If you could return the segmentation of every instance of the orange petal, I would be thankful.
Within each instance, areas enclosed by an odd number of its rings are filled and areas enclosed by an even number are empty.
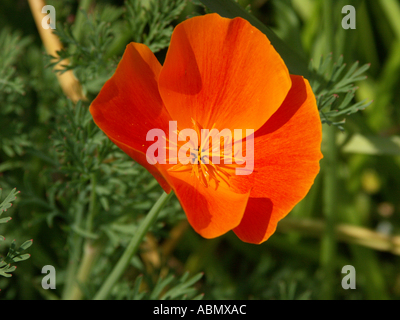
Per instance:
[[[157,166],[150,165],[146,160],[145,156],[147,148],[155,142],[146,140],[147,131],[155,128],[163,130],[168,136],[168,122],[170,118],[164,106],[158,90],[157,80],[162,67],[157,59],[146,45],[131,42],[127,47],[114,75],[107,81],[89,108],[95,122],[105,134],[125,152],[153,174],[167,192],[171,191],[165,180],[158,171]]]
[[[174,172],[170,173],[167,177],[168,181],[174,190],[187,217],[189,222],[196,232],[206,238],[213,238],[221,235],[231,230],[239,225],[244,213],[250,192],[242,194],[235,193],[222,181],[216,190],[213,183],[207,188],[201,184],[199,179],[190,173]]]
[[[260,243],[266,240],[274,233],[278,221],[285,217],[299,201],[305,197],[312,185],[319,170],[319,162],[322,157],[321,150],[322,131],[320,118],[314,95],[308,81],[299,76],[292,76],[292,88],[284,102],[279,109],[262,128],[255,133],[255,169],[256,167],[254,186],[251,192],[249,203],[241,223],[234,231],[243,242]]]
[[[192,117],[204,128],[210,129],[215,123],[217,129],[251,129],[258,130],[278,108],[284,100],[291,86],[291,81],[286,66],[265,35],[242,18],[229,19],[221,17],[217,14],[209,14],[204,16],[196,17],[184,21],[175,28],[165,62],[159,78],[159,89],[165,105],[173,119],[178,121],[178,128],[192,128]]]

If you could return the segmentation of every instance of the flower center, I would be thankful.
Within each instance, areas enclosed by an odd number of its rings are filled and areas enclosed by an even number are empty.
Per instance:
[[[170,145],[167,149],[183,150],[184,153],[187,148],[188,157],[186,157],[189,161],[180,161],[175,165],[167,170],[169,171],[180,172],[191,172],[191,177],[194,176],[198,178],[201,184],[207,188],[212,184],[217,188],[222,180],[229,186],[229,178],[235,171],[236,164],[232,162],[236,160],[232,155],[232,135],[225,136],[214,129],[215,123],[211,130],[204,130],[198,122],[192,119],[194,133],[195,131],[198,137],[191,139],[182,146],[179,141],[175,147]],[[179,131],[178,136],[182,133]],[[178,157],[181,160],[183,159]]]

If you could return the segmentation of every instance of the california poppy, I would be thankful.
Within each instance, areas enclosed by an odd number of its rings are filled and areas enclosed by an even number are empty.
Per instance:
[[[182,206],[192,227],[205,238],[213,238],[232,230],[245,242],[260,243],[268,239],[274,232],[279,221],[306,195],[319,171],[319,161],[322,157],[320,150],[322,136],[320,119],[314,95],[307,80],[300,76],[290,75],[283,61],[264,34],[242,18],[226,19],[215,13],[189,19],[181,23],[174,29],[163,67],[147,46],[137,43],[129,44],[114,74],[106,83],[89,108],[95,122],[114,143],[151,173],[167,193],[174,191]],[[233,170],[238,164],[204,164],[200,155],[197,161],[185,165],[150,163],[145,155],[154,142],[146,139],[148,131],[157,128],[169,136],[171,121],[176,121],[178,130],[190,127],[198,132],[203,129],[254,130],[254,170],[251,174],[236,175]],[[201,152],[200,142],[195,151]],[[171,151],[170,147],[166,153],[168,158]]]

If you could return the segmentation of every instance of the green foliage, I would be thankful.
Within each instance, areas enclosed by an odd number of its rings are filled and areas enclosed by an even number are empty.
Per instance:
[[[22,254],[22,251],[26,250],[32,245],[33,241],[31,240],[25,241],[17,250],[15,240],[13,240],[11,244],[8,252],[5,258],[0,257],[0,275],[6,277],[12,277],[11,273],[16,270],[16,266],[12,266],[10,264],[26,260],[31,256],[28,254]],[[21,193],[14,188],[5,198],[0,204],[0,218],[1,214],[12,206],[12,202],[16,199],[16,195]],[[0,219],[0,224],[5,223],[11,220],[11,217],[7,217]],[[0,241],[4,241],[5,237],[0,234]],[[2,190],[0,187],[0,201],[2,197]]]
[[[11,32],[11,29],[5,28],[0,31],[0,46],[2,49],[0,53],[0,91],[3,95],[0,97],[5,98],[4,94],[16,93],[22,95],[24,94],[23,86],[23,82],[21,78],[16,75],[16,70],[14,66],[17,60],[21,55],[26,46],[30,43],[30,39],[26,38],[21,39],[21,34],[17,31]]]
[[[11,266],[12,263],[14,263],[26,260],[30,258],[30,254],[22,254],[22,252],[31,246],[33,242],[32,240],[25,241],[17,250],[16,247],[15,239],[11,244],[9,251],[6,257],[5,258],[1,257],[0,260],[0,275],[4,276],[5,277],[9,277],[13,276],[10,273],[16,270],[16,266]]]
[[[130,36],[132,37],[134,42],[145,43],[154,53],[168,46],[172,34],[173,28],[170,24],[180,15],[186,4],[186,0],[175,0],[171,1],[155,0],[146,1],[146,5],[142,2],[133,0],[128,0],[126,3],[127,12],[126,17],[126,21],[128,21],[128,28]]]
[[[400,97],[397,93],[400,77],[399,4],[394,0],[365,1],[351,0],[283,0],[261,1],[201,0],[210,7],[199,6],[200,1],[162,0],[93,1],[87,0],[47,0],[57,11],[57,33],[64,46],[59,58],[78,78],[88,99],[75,104],[64,97],[43,47],[27,5],[16,6],[12,0],[3,0],[0,5],[0,186],[9,191],[14,185],[25,196],[11,208],[16,189],[0,201],[0,226],[9,241],[0,241],[5,256],[0,263],[1,299],[93,299],[116,266],[162,191],[152,176],[116,147],[93,122],[88,107],[104,83],[114,71],[128,42],[133,41],[147,44],[162,62],[174,26],[187,17],[213,11],[229,17],[241,16],[249,20],[266,34],[287,64],[291,72],[308,78],[317,97],[322,122],[345,128],[345,134],[338,133],[337,155],[333,164],[339,187],[335,222],[348,227],[356,225],[389,242],[400,233],[398,190],[400,186],[399,169]],[[132,300],[157,299],[202,299],[226,299],[260,299],[265,300],[322,299],[325,287],[333,299],[400,299],[400,287],[398,282],[399,256],[340,240],[337,246],[329,280],[323,276],[324,268],[321,262],[328,252],[322,243],[327,231],[316,232],[306,225],[326,224],[324,196],[328,179],[327,165],[321,162],[321,173],[307,196],[290,214],[296,222],[278,224],[278,231],[264,244],[255,246],[242,243],[231,233],[212,240],[202,238],[185,224],[186,216],[174,197],[160,212],[156,221],[117,281],[113,284],[108,298]],[[357,10],[357,30],[341,30],[341,6],[353,4]],[[343,290],[340,285],[342,279],[341,268],[349,263],[357,269],[357,290]],[[53,265],[57,271],[57,290],[41,289],[41,270],[44,265]],[[15,269],[15,263],[28,258],[27,248],[32,242],[28,241],[18,247],[13,239],[35,239],[35,246],[30,247],[31,259],[19,265],[16,276],[9,278]],[[365,108],[372,99],[375,103],[362,112],[355,112]],[[324,150],[324,162],[333,153]],[[12,221],[3,214],[13,210]],[[306,60],[318,62],[309,69]],[[346,127],[340,122],[346,116]]]
[[[139,289],[143,286],[146,287],[143,280],[145,276],[141,275],[137,277],[133,285],[133,288],[129,288],[127,284],[119,286],[117,290],[114,290],[116,300],[120,300],[124,299],[131,300],[185,300],[189,299],[196,300],[201,300],[203,296],[202,294],[195,295],[198,290],[194,287],[201,279],[203,276],[202,272],[189,278],[189,273],[185,272],[178,280],[173,274],[170,274],[165,277],[159,277],[156,283],[151,288],[147,287],[146,291]]]
[[[198,274],[189,279],[188,280],[189,274],[187,271],[179,280],[180,281],[175,281],[175,285],[170,286],[166,291],[167,285],[173,284],[175,277],[172,275],[168,276],[164,279],[159,279],[149,298],[152,299],[170,300],[177,299],[186,299],[187,297],[191,297],[196,293],[196,289],[192,287],[194,284],[202,278],[203,274],[201,273]],[[194,299],[199,299],[202,295],[194,297]],[[167,292],[162,293],[163,291]]]
[[[171,23],[179,16],[186,4],[186,0],[175,0],[171,1],[155,0],[143,1],[127,0],[124,8],[109,5],[97,6],[91,14],[83,10],[78,13],[82,18],[83,23],[78,26],[65,25],[57,27],[56,33],[66,47],[58,53],[60,57],[49,65],[53,66],[57,65],[58,70],[72,70],[89,93],[97,93],[115,69],[117,62],[114,55],[120,54],[130,41],[146,44],[152,51],[156,52],[167,47],[173,30]],[[70,62],[67,66],[61,62],[66,59]]]
[[[58,52],[59,57],[49,64],[53,67],[57,64],[57,70],[62,73],[68,70],[72,70],[88,92],[97,92],[98,90],[111,75],[111,74],[117,63],[108,58],[107,53],[114,36],[114,32],[110,25],[109,21],[100,20],[97,15],[87,15],[86,12],[83,12],[86,18],[82,28],[86,31],[81,33],[85,36],[81,36],[79,40],[74,34],[70,25],[58,26],[56,33],[66,48]],[[116,19],[119,17],[111,15],[112,19]],[[66,64],[62,61],[68,61],[70,64]]]
[[[25,94],[24,87],[24,79],[18,75],[15,66],[16,62],[21,56],[27,46],[32,41],[27,37],[21,37],[21,33],[17,31],[11,32],[10,28],[4,28],[0,33],[0,66],[0,129],[0,149],[9,156],[12,157],[23,152],[23,147],[30,145],[26,135],[22,133],[23,125],[17,119],[23,114],[23,107],[18,103],[18,99]]]
[[[312,88],[316,96],[318,108],[321,116],[322,123],[338,126],[339,129],[344,130],[341,125],[345,123],[345,120],[334,122],[337,117],[346,115],[350,115],[364,109],[369,106],[372,102],[361,101],[352,104],[358,87],[355,87],[354,83],[367,79],[363,74],[369,69],[370,64],[366,64],[358,69],[359,61],[355,62],[343,76],[346,66],[341,55],[337,62],[332,65],[332,53],[326,59],[322,58],[311,83]],[[309,69],[313,70],[312,62]]]
[[[16,191],[16,189],[13,189],[0,204],[0,217],[2,213],[12,206],[12,200],[13,202],[16,198],[16,195],[20,193],[19,191]],[[0,200],[2,196],[2,190],[0,187]],[[2,221],[1,223],[3,223]]]
[[[200,0],[191,0],[191,2],[195,5],[202,7],[205,13],[211,13],[213,12],[211,8],[210,7],[210,2],[204,2]],[[246,12],[250,14],[251,12],[251,4],[248,4],[247,6],[243,8]],[[227,7],[226,5],[226,10],[230,10],[231,9],[229,5]],[[235,3],[239,3],[239,0],[231,0],[234,1]],[[241,8],[240,5],[239,7]],[[222,4],[224,4],[223,2]],[[220,14],[222,14],[221,12]]]

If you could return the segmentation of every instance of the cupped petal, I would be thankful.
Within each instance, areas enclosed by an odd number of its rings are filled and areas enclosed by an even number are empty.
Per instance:
[[[168,172],[167,180],[173,189],[182,207],[185,212],[189,222],[196,232],[205,238],[214,238],[222,235],[239,225],[244,213],[246,207],[250,192],[240,194],[236,193],[223,182],[220,182],[218,188],[215,188],[215,184],[205,187],[198,178],[186,172]]]
[[[251,129],[258,130],[278,108],[284,100],[291,86],[291,82],[287,67],[266,36],[244,19],[240,18],[231,19],[223,18],[216,14],[209,14],[187,20],[178,25],[173,32],[169,49],[159,79],[159,90],[166,107],[173,119],[178,121],[178,128],[192,128],[192,117],[204,128],[209,129],[215,124],[217,129]]]
[[[170,188],[160,173],[157,165],[153,166],[146,159],[146,151],[153,141],[146,141],[147,133],[153,129],[161,129],[168,137],[168,124],[171,119],[165,107],[158,91],[158,78],[162,67],[155,56],[146,45],[131,42],[127,47],[114,75],[107,81],[89,108],[95,122],[104,133],[127,154],[144,167],[159,181],[165,191],[169,192]]]
[[[255,135],[254,149],[255,153],[255,172],[254,183],[251,193],[248,207],[240,224],[234,231],[241,240],[252,243],[260,243],[268,239],[275,231],[278,222],[288,214],[297,203],[305,197],[311,187],[320,168],[318,163],[322,157],[321,151],[322,131],[320,118],[314,94],[307,80],[299,76],[292,76],[292,87],[287,97],[279,109]]]

